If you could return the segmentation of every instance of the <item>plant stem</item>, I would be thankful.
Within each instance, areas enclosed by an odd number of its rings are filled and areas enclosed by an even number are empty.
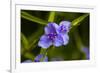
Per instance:
[[[48,22],[53,22],[55,17],[55,12],[53,11],[51,11],[49,15]]]
[[[47,50],[49,49],[45,49],[41,48],[40,54],[43,54],[43,58],[40,59],[40,63],[41,61],[42,63],[45,58],[47,54]]]
[[[47,54],[48,49],[45,49],[41,48],[40,54],[43,54],[43,58],[40,59],[40,62],[42,62],[45,58]],[[51,11],[49,15],[48,22],[53,22],[54,21],[55,13],[54,11]]]
[[[83,44],[80,36],[77,29],[76,30],[75,35],[74,33],[76,45],[80,52],[82,52],[83,56],[84,55],[83,59],[86,59],[86,55],[85,52],[82,51],[84,46]]]

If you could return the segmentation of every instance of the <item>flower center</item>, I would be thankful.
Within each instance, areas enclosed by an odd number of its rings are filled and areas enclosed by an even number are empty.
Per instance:
[[[53,41],[56,37],[58,35],[55,33],[51,33],[47,35],[49,39]]]
[[[62,32],[66,32],[67,31],[66,27],[62,25],[60,31]]]

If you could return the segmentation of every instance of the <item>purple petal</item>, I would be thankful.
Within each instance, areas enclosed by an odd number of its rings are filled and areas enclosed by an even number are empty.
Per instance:
[[[45,27],[45,34],[54,33],[56,33],[56,29],[58,29],[58,25],[55,23],[48,23],[47,27]]]
[[[53,45],[57,47],[61,46],[61,44],[62,46],[64,42],[62,37],[60,37],[62,36],[58,34],[54,40]]]
[[[34,62],[40,62],[40,59],[43,58],[43,54],[40,54],[37,56],[36,57],[34,60]],[[48,57],[46,56],[43,61],[46,62],[48,61]]]
[[[90,59],[90,57],[89,48],[85,47],[81,49],[83,50],[82,51],[86,53],[86,58],[89,59]]]
[[[48,62],[48,58],[47,55],[44,59],[44,62]]]
[[[64,42],[63,45],[67,45],[69,41],[69,37],[68,34],[63,34],[62,37]]]
[[[52,41],[49,39],[48,38],[46,35],[43,35],[40,39],[39,44],[38,42],[38,46],[39,46],[45,49],[52,45]]]
[[[70,28],[71,24],[71,22],[67,21],[61,21],[59,25],[61,26],[62,25],[66,26],[66,28]]]
[[[40,54],[37,56],[36,57],[34,61],[36,62],[40,62],[40,60],[43,56],[44,55]]]
[[[59,26],[60,24],[59,31],[62,32],[63,30],[63,33],[69,32],[69,30],[71,26],[71,22],[67,21],[64,21],[60,22]]]

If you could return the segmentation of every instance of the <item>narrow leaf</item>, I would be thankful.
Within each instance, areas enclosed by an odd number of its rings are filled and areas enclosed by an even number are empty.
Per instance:
[[[28,13],[24,11],[21,12],[21,17],[33,22],[40,23],[38,24],[46,25],[48,22],[37,17],[33,16]]]
[[[39,39],[43,32],[42,30],[43,30],[43,27],[40,27],[37,29],[37,32],[32,33],[32,35],[28,39],[29,39],[29,42],[33,42],[35,39]],[[38,33],[37,33],[38,32]]]
[[[27,49],[29,45],[29,43],[27,39],[23,33],[21,33],[21,43],[23,48]]]
[[[89,14],[85,14],[81,16],[72,21],[72,26],[76,26],[77,25],[86,18]]]
[[[42,34],[43,31],[40,30],[43,30],[43,27],[41,27],[37,29],[37,32],[34,33],[32,33],[32,35],[28,39],[30,44],[29,46],[30,49],[34,49],[34,47],[36,47],[38,45],[36,44],[38,41],[40,37]],[[38,32],[38,33],[37,33]]]
[[[24,54],[25,57],[32,60],[33,61],[34,61],[34,57],[35,57],[32,53],[28,52]]]

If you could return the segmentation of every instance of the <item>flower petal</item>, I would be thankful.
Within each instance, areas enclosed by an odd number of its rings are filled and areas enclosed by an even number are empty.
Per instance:
[[[40,39],[39,44],[38,42],[38,46],[39,46],[45,49],[52,45],[52,41],[49,39],[48,38],[46,35],[43,35]]]
[[[56,33],[56,28],[57,30],[59,26],[55,23],[48,23],[48,24],[45,28],[45,34],[54,33]]]
[[[38,54],[34,60],[36,62],[40,62],[40,60],[43,56],[44,55],[40,54],[39,55]]]
[[[61,21],[59,25],[60,25],[59,28],[60,30],[61,28],[66,30],[66,32],[69,32],[69,30],[71,26],[71,22],[67,21]],[[63,26],[63,27],[62,28],[62,26]]]
[[[57,47],[61,46],[61,44],[62,46],[64,42],[62,37],[60,37],[62,36],[58,34],[54,40],[53,45]]]
[[[38,54],[34,60],[34,62],[40,62],[40,59],[43,58],[43,54],[39,54],[39,56]],[[43,61],[43,62],[47,62],[48,61],[48,57],[46,55]]]
[[[61,21],[59,25],[61,26],[62,25],[67,26],[65,27],[70,28],[71,24],[71,22],[67,21]]]
[[[48,58],[47,55],[44,59],[44,62],[48,62]]]
[[[64,42],[63,45],[67,45],[69,41],[69,37],[68,34],[63,34],[62,37]]]
[[[89,47],[88,49],[88,47],[84,47],[83,46],[82,51],[86,53],[86,58],[89,59],[90,59]]]

